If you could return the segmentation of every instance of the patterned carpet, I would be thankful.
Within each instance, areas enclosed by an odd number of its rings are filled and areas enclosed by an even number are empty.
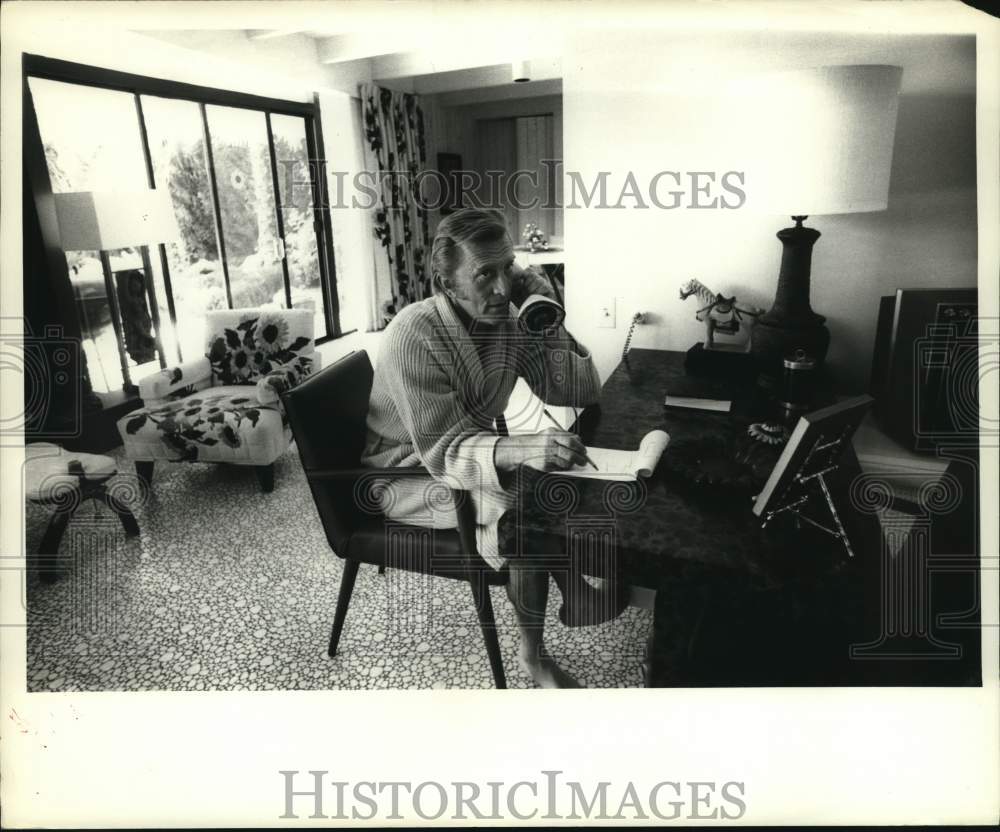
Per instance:
[[[294,447],[277,462],[275,492],[263,495],[250,469],[206,464],[159,464],[151,491],[136,512],[142,535],[127,540],[116,517],[92,502],[81,506],[64,536],[59,555],[63,571],[56,583],[43,584],[31,568],[26,589],[28,605],[27,669],[28,691],[492,688],[492,677],[467,584],[391,571],[381,577],[373,566],[361,568],[337,657],[327,658],[326,650],[343,564],[328,548]],[[545,638],[553,656],[587,687],[632,687],[642,685],[640,666],[652,613],[633,608],[604,626],[570,630],[558,623],[559,594],[552,585]],[[517,637],[512,608],[502,587],[492,591],[508,684],[512,689],[534,686],[516,662]],[[48,518],[44,508],[26,506],[26,546],[29,556],[37,551]],[[120,481],[135,484],[131,464],[119,458]]]

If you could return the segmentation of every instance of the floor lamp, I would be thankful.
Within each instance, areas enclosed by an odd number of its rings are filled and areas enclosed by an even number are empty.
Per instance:
[[[810,303],[811,251],[821,232],[802,223],[810,216],[886,210],[902,68],[893,66],[865,65],[861,66],[831,66],[771,74],[746,80],[739,85],[738,109],[742,110],[753,173],[747,175],[747,192],[757,210],[790,216],[795,224],[778,232],[782,256],[774,302],[752,328],[751,345],[765,387],[775,386],[784,358],[801,350],[822,364],[831,339],[823,316],[813,311]]]
[[[161,326],[148,248],[149,243],[162,243],[178,239],[180,235],[169,194],[163,189],[132,192],[75,192],[54,194],[63,251],[98,251],[100,258],[122,374],[124,390],[129,393],[137,391],[130,374],[123,333],[123,320],[112,270],[109,252],[128,247],[138,247],[142,259],[147,299],[155,336],[157,355],[163,360]]]

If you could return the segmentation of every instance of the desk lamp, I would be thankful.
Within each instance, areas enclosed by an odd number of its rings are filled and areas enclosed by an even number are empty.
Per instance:
[[[115,333],[125,390],[130,393],[135,389],[130,377],[122,332],[123,326],[116,288],[113,280],[109,252],[135,246],[139,248],[145,275],[145,285],[155,337],[157,351],[162,360],[163,353],[158,306],[154,291],[151,265],[147,244],[167,242],[178,239],[180,235],[169,194],[165,189],[133,192],[81,192],[59,193],[54,195],[63,251],[98,251],[102,265],[106,294],[110,308],[112,325]]]
[[[751,353],[756,359],[763,387],[775,387],[784,358],[801,350],[822,365],[831,339],[823,316],[813,311],[810,304],[811,251],[821,232],[803,224],[809,216],[886,210],[900,83],[903,69],[889,65],[831,66],[770,74],[739,82],[737,106],[744,111],[751,172],[747,178],[748,206],[764,212],[789,215],[795,224],[776,233],[783,247],[775,298],[769,310],[759,318],[751,333]]]

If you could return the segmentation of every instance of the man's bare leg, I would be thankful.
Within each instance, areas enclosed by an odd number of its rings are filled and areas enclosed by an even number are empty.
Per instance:
[[[587,581],[583,575],[575,569],[553,570],[552,574],[563,597],[563,604],[559,612],[562,623],[570,627],[590,626],[607,622],[618,617],[629,603],[626,589],[619,582],[597,579],[595,585]]]
[[[510,579],[508,585],[508,595],[514,606],[520,633],[519,661],[535,682],[543,688],[579,688],[580,684],[560,667],[547,652],[544,645],[544,618],[549,588],[549,575],[547,570],[533,567],[529,559],[521,562],[510,561]]]

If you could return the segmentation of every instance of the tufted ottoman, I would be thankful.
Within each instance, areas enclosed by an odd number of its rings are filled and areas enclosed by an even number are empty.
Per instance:
[[[27,445],[25,449],[25,495],[27,500],[53,510],[38,552],[46,562],[56,556],[67,525],[78,507],[84,502],[91,499],[101,500],[120,518],[127,536],[139,535],[139,526],[123,496],[134,489],[109,489],[106,484],[117,472],[116,461],[106,456],[68,451],[55,444],[42,442]],[[42,581],[49,583],[55,580],[57,573],[47,564],[41,570]]]

